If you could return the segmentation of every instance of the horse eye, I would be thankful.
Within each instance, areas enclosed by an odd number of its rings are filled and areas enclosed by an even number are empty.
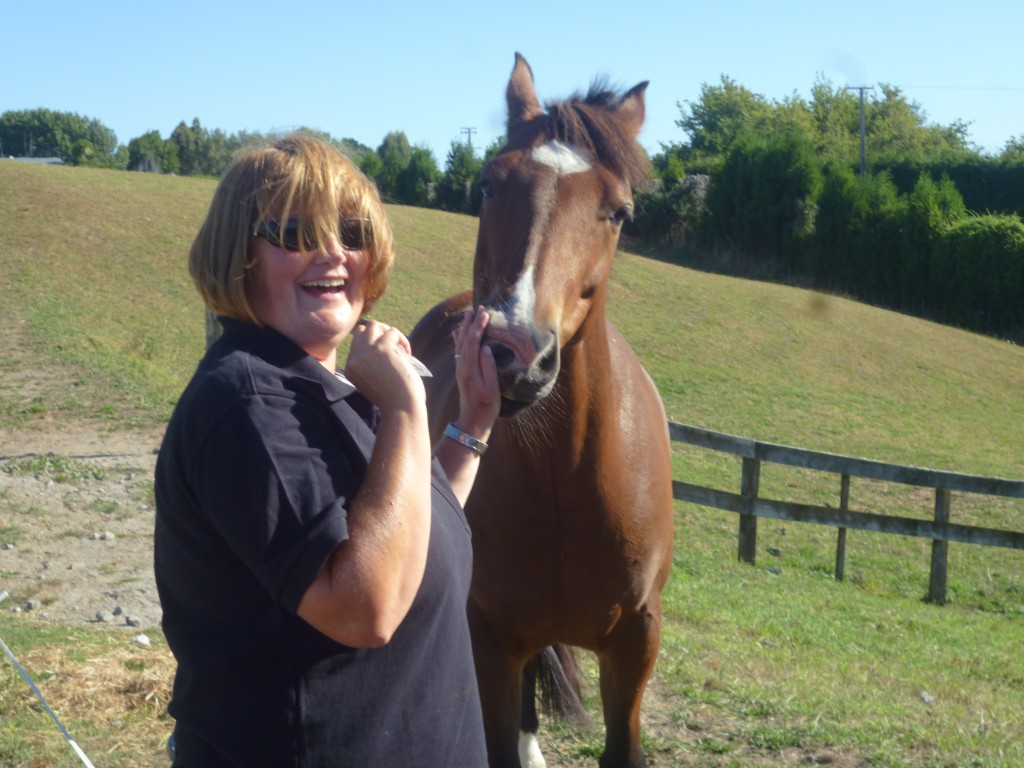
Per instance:
[[[633,207],[630,205],[623,205],[614,212],[609,218],[613,225],[617,226],[621,226],[624,222],[633,220]]]
[[[478,183],[478,187],[484,200],[490,199],[494,196],[495,192],[493,184],[486,180],[482,180]]]

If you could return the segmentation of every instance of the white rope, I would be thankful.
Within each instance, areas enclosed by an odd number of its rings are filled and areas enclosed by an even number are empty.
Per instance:
[[[10,660],[26,683],[34,693],[72,748],[87,768],[95,768],[89,759],[56,716],[46,701],[41,692],[4,642],[0,637],[0,646],[9,660]],[[0,603],[8,597],[8,593],[4,590],[0,595]]]

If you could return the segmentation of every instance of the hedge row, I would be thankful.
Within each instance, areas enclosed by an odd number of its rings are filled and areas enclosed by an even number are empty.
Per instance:
[[[882,170],[862,177],[848,167],[821,167],[813,150],[798,138],[777,136],[746,143],[732,152],[712,178],[702,201],[674,186],[638,196],[638,208],[671,215],[697,235],[702,249],[738,252],[757,263],[768,263],[820,288],[845,293],[864,301],[1024,343],[1024,225],[1018,213],[974,213],[950,175],[934,178],[930,170],[920,170],[912,185],[903,177],[898,185],[894,176],[910,172],[903,168]],[[1016,195],[1014,184],[1024,184],[1024,171],[1007,170],[1004,176],[975,185]],[[665,231],[644,230],[642,222],[636,232],[650,240],[663,238]],[[971,177],[963,165],[960,178]]]

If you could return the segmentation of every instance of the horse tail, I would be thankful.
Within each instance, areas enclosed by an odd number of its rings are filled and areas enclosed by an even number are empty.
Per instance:
[[[542,710],[546,715],[580,725],[587,725],[589,720],[582,698],[582,673],[575,654],[569,646],[558,644],[546,647],[535,656],[524,671],[524,676],[532,673],[537,685],[527,685],[524,690],[524,727],[526,724],[526,699],[534,699],[532,694],[536,693]],[[536,732],[536,725],[531,729],[523,728]]]

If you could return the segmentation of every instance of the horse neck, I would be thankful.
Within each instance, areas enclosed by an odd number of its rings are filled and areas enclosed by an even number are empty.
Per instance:
[[[563,349],[557,389],[562,408],[564,427],[577,435],[593,435],[602,431],[602,424],[609,421],[615,422],[614,415],[618,409],[609,337],[603,302],[594,305],[577,334]]]

